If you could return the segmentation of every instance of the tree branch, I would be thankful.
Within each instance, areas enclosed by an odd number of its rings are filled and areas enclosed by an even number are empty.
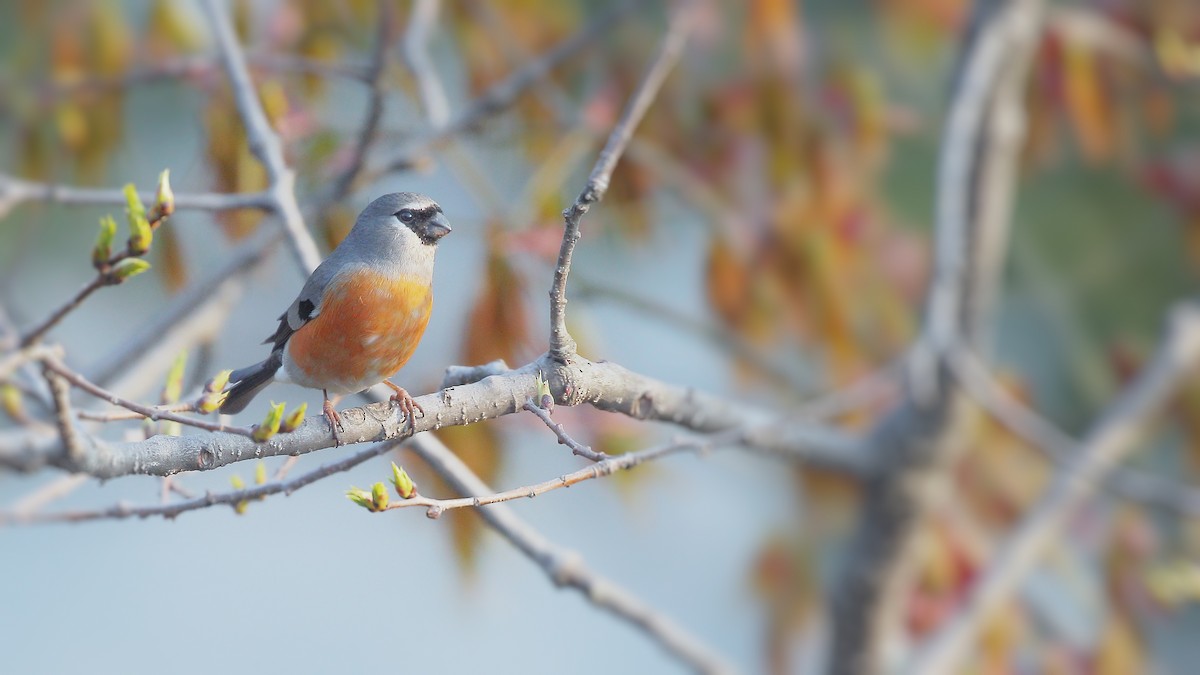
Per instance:
[[[572,206],[564,211],[564,232],[550,293],[550,356],[560,363],[567,363],[576,353],[576,344],[566,328],[566,286],[574,249],[580,237],[580,221],[592,205],[600,201],[607,190],[611,176],[635,129],[656,97],[664,81],[681,55],[692,21],[691,6],[673,12],[669,27],[658,52],[609,137],[589,176],[584,188]]]
[[[532,413],[540,419],[556,436],[559,443],[565,445],[572,450],[573,455],[580,456],[594,462],[600,462],[610,458],[606,453],[595,451],[590,446],[585,446],[577,441],[568,434],[562,424],[554,421],[548,411],[538,406],[530,399],[525,402],[523,409]]]
[[[156,421],[165,420],[208,431],[238,435],[248,438],[253,434],[251,429],[211,423],[199,419],[178,414],[162,407],[143,405],[121,397],[91,382],[78,373],[69,368],[54,356],[47,356],[42,359],[43,367],[61,377],[72,385],[97,398],[134,412],[149,420]],[[70,460],[81,463],[86,461],[81,457],[73,455]]]
[[[613,614],[648,635],[670,654],[702,673],[734,673],[733,667],[711,651],[703,642],[687,632],[668,617],[655,610],[629,591],[588,569],[580,554],[556,546],[516,515],[513,510],[503,504],[478,510],[485,522],[543,570],[556,586],[576,589],[592,604]],[[456,490],[470,496],[491,494],[491,488],[481,480],[452,452],[436,438],[426,434],[415,438],[409,446]]]
[[[1004,255],[1017,156],[1023,131],[1022,92],[1040,23],[1042,0],[977,0],[973,35],[965,48],[945,126],[938,168],[934,274],[927,298],[923,332],[908,361],[904,397],[900,404],[873,428],[868,444],[881,465],[863,490],[866,496],[852,549],[834,602],[831,671],[837,673],[871,673],[886,669],[884,646],[898,637],[906,576],[918,526],[945,478],[945,469],[961,445],[955,441],[965,401],[948,374],[948,360],[959,347],[979,341],[984,310],[998,280],[1000,261]]]
[[[874,463],[856,439],[816,423],[796,421],[777,428],[767,426],[775,418],[765,411],[642,376],[611,362],[594,363],[579,357],[568,367],[545,356],[514,371],[416,398],[425,413],[410,427],[389,401],[341,411],[343,442],[397,440],[422,431],[479,422],[522,411],[523,402],[536,395],[538,375],[546,377],[556,400],[563,405],[590,404],[597,408],[641,419],[667,422],[705,433],[737,428],[748,429],[745,443],[757,451],[789,457],[857,475],[870,473]],[[48,461],[64,468],[106,478],[135,474],[169,475],[183,471],[208,470],[240,461],[272,456],[304,454],[335,445],[327,420],[320,415],[309,417],[299,428],[260,444],[237,434],[217,433],[181,437],[157,436],[138,442],[107,442],[94,438],[82,462],[69,462],[55,438],[36,437],[27,432],[14,436],[0,435],[0,463],[26,469]]]
[[[123,206],[127,203],[125,193],[119,189],[85,188],[28,181],[0,174],[0,218],[18,204],[27,201],[43,201],[71,205],[118,205]],[[175,198],[176,209],[211,211],[221,211],[241,209],[273,210],[274,204],[268,192],[248,193],[176,193]],[[155,195],[151,192],[143,192],[138,194],[144,203],[154,203]]]
[[[221,58],[229,77],[236,105],[245,127],[249,147],[252,153],[264,166],[270,185],[267,190],[272,208],[280,217],[298,263],[310,273],[322,260],[314,241],[305,226],[294,192],[295,175],[284,159],[282,141],[270,125],[249,75],[244,56],[229,19],[219,0],[204,0],[203,5],[213,29]]]
[[[1176,307],[1170,315],[1167,333],[1158,351],[1136,380],[1122,392],[1083,440],[1079,453],[1066,469],[1060,472],[1044,497],[1024,519],[970,590],[960,611],[948,619],[911,662],[908,672],[929,675],[957,672],[959,664],[991,612],[1014,591],[1047,549],[1062,540],[1064,528],[1105,478],[1143,437],[1151,423],[1200,363],[1200,307],[1188,302]]]
[[[183,513],[223,504],[233,506],[243,502],[258,500],[279,493],[289,496],[294,492],[325,477],[348,470],[397,446],[397,442],[384,442],[286,481],[279,478],[273,482],[249,488],[221,493],[207,493],[203,496],[173,503],[139,507],[120,503],[104,509],[49,512],[39,512],[30,508],[21,509],[15,508],[6,513],[0,511],[0,526],[49,523],[78,522],[113,519],[162,517],[172,519]]]
[[[385,174],[411,168],[422,154],[450,138],[478,126],[484,119],[509,107],[529,88],[546,77],[558,65],[581,51],[607,32],[615,24],[637,6],[636,2],[626,1],[605,12],[578,32],[541,56],[490,87],[461,112],[448,121],[442,128],[436,129],[379,166],[365,172],[363,180],[370,183]]]

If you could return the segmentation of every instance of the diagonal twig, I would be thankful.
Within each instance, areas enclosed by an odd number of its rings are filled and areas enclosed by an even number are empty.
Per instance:
[[[656,97],[663,83],[682,53],[692,22],[692,6],[686,5],[672,14],[668,30],[655,57],[610,135],[594,166],[582,191],[574,203],[563,212],[564,233],[550,291],[550,356],[557,361],[564,364],[575,355],[577,347],[566,326],[566,286],[575,247],[580,237],[580,221],[593,205],[602,199],[608,188],[611,176],[637,126]]]
[[[219,0],[205,0],[203,4],[214,32],[219,51],[233,90],[236,106],[243,121],[250,150],[263,166],[268,176],[269,186],[267,190],[273,210],[279,215],[298,263],[309,272],[319,265],[321,257],[315,243],[305,226],[295,195],[295,173],[285,161],[282,140],[271,127],[248,71],[244,54],[227,14]]]
[[[524,521],[504,504],[478,510],[485,522],[543,570],[556,586],[576,589],[592,603],[640,629],[669,653],[700,673],[730,673],[736,670],[700,640],[626,589],[588,569],[581,556],[554,544]],[[443,444],[432,435],[424,434],[413,439],[409,447],[460,493],[473,496],[492,494],[492,489]]]
[[[523,409],[532,413],[536,416],[556,435],[559,443],[565,445],[572,450],[572,454],[583,457],[594,462],[600,462],[611,458],[605,453],[593,450],[590,446],[586,446],[578,442],[568,434],[562,424],[555,422],[548,411],[535,404],[532,399],[528,399],[523,406]]]

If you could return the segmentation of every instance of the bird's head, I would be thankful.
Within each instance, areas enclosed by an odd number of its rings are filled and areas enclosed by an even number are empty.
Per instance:
[[[402,240],[413,238],[423,246],[435,246],[442,237],[452,231],[440,205],[423,194],[407,192],[398,192],[384,195],[372,201],[360,215],[354,229],[369,229],[373,235],[390,234],[394,237],[398,234]]]

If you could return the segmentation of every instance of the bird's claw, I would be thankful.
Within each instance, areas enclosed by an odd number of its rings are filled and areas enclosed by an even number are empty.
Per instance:
[[[339,414],[334,408],[333,404],[330,400],[326,399],[323,404],[323,411],[324,415],[330,424],[332,434],[335,441],[335,445],[339,446],[343,444],[340,434],[345,431]]]
[[[385,380],[386,385],[393,389],[395,393],[390,397],[390,401],[398,405],[405,415],[405,421],[404,427],[415,431],[415,419],[414,412],[419,411],[424,417],[424,410],[407,391],[403,388]]]

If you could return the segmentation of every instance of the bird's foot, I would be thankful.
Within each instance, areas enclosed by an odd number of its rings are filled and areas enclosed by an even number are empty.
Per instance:
[[[414,411],[419,411],[424,417],[424,410],[405,389],[385,379],[383,383],[395,392],[390,398],[391,401],[397,403],[406,416],[405,426],[415,431],[415,422]]]
[[[344,444],[339,433],[344,431],[340,416],[334,407],[333,402],[326,398],[323,404],[323,412],[331,427],[331,431],[337,446]]]

